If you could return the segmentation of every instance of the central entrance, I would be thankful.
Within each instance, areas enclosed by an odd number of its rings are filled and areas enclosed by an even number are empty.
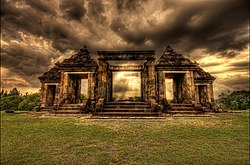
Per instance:
[[[112,73],[112,99],[115,101],[122,101],[126,100],[133,101],[140,101],[141,99],[141,72],[139,71],[115,71],[113,72]]]

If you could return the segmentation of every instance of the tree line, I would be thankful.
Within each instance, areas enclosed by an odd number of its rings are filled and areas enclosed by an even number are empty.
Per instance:
[[[228,91],[227,93],[221,93],[216,101],[217,105],[223,109],[226,110],[245,110],[250,109],[250,91],[242,90],[238,91],[234,91],[232,92]]]
[[[8,92],[3,89],[2,90],[0,93],[0,109],[3,110],[9,110],[18,111],[16,110],[25,111],[32,111],[36,109],[39,106],[40,94],[39,92],[28,94],[30,93],[21,94],[21,92],[16,89],[18,88],[14,88]]]

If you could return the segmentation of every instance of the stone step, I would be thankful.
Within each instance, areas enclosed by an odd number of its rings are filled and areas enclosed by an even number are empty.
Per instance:
[[[167,117],[155,116],[98,116],[94,115],[89,119],[147,119],[154,120],[152,119],[160,120],[158,119],[165,120],[166,118]]]
[[[79,110],[53,110],[52,113],[57,114],[78,114],[82,112]]]
[[[170,106],[173,107],[192,107],[192,104],[176,103],[170,103]]]
[[[105,108],[104,107],[103,112],[150,112],[151,110],[152,109],[144,108]]]
[[[144,104],[142,105],[138,104],[140,105],[135,105],[131,104],[133,105],[129,104],[126,105],[122,104],[123,105],[117,104],[116,105],[110,104],[106,105],[105,103],[104,108],[150,108],[150,105],[144,105]]]
[[[171,110],[170,113],[173,114],[197,114],[202,113],[198,111],[194,111],[186,110],[185,111],[183,110],[179,111],[175,110]]]
[[[80,107],[59,107],[59,110],[80,110]]]
[[[148,103],[146,102],[140,102],[126,101],[119,101],[115,102],[105,102],[104,105],[148,105]]]
[[[206,117],[210,117],[208,118],[213,117],[212,115],[204,114],[175,114],[170,117],[178,117],[193,118],[199,118],[200,117],[201,118]]]
[[[40,109],[39,112],[50,112],[52,110],[48,108],[43,108],[45,109]]]
[[[100,116],[158,116],[162,114],[158,112],[157,112],[98,112],[97,115]]]
[[[83,117],[83,114],[78,114],[80,113],[76,114],[61,114],[49,113],[51,114],[47,114],[43,116],[54,117]]]
[[[62,108],[63,107],[80,107],[84,105],[84,103],[79,103],[81,104],[63,104]]]
[[[180,107],[176,106],[172,106],[171,109],[174,110],[181,110],[179,111],[184,110],[194,110],[194,107],[185,107],[187,106]]]

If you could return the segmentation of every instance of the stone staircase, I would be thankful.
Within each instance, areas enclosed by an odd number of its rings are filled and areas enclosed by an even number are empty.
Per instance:
[[[207,117],[209,116],[204,113],[205,112],[195,110],[195,109],[192,105],[192,104],[176,103],[171,103],[170,105],[171,109],[169,113],[173,116],[176,117]]]
[[[98,116],[99,118],[102,117],[125,117],[123,118],[130,117],[139,117],[137,118],[144,117],[158,117],[162,114],[158,112],[152,112],[151,109],[150,105],[146,102],[142,102],[124,101],[118,101],[116,102],[105,102],[102,112],[97,112],[94,117],[94,118]]]
[[[41,108],[38,110],[37,111],[37,112],[42,113],[50,113],[52,111],[52,107],[47,107],[49,108]]]
[[[81,108],[82,104],[64,104],[61,108],[60,106],[58,110],[52,110],[51,113],[54,114],[80,114],[81,112]]]

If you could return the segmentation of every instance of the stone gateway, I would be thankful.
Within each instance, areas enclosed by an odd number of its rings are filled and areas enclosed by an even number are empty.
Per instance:
[[[78,53],[65,60],[56,63],[54,67],[39,77],[41,84],[41,97],[39,111],[48,111],[51,113],[63,114],[72,113],[91,113],[95,115],[102,116],[158,116],[162,114],[202,113],[213,110],[214,95],[213,92],[213,83],[215,78],[198,66],[198,63],[194,62],[180,54],[176,53],[169,45],[165,50],[159,60],[155,61],[155,50],[135,51],[98,51],[98,64],[92,57],[85,45]]]

